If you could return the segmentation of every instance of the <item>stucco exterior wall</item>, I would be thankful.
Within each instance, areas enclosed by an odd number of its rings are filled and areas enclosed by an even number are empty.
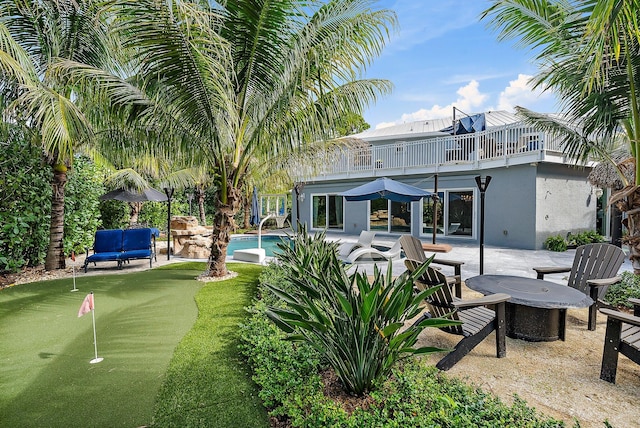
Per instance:
[[[544,242],[549,236],[560,234],[564,236],[569,232],[576,233],[582,231],[596,229],[596,208],[597,202],[592,186],[587,182],[588,169],[552,164],[542,164],[538,166],[538,173],[536,179],[536,202],[538,209],[536,217],[536,248],[543,248]]]
[[[552,235],[596,229],[596,200],[586,179],[589,170],[565,165],[540,163],[519,165],[502,168],[451,174],[439,174],[437,190],[474,190],[473,236],[438,237],[438,242],[475,244],[479,242],[481,197],[474,179],[477,175],[492,177],[485,198],[485,245],[527,249],[542,249],[546,238]],[[301,220],[310,226],[313,195],[337,194],[375,179],[344,180],[307,183],[304,188],[305,200],[300,202]],[[355,235],[368,228],[369,201],[350,202],[344,201],[344,233]],[[434,182],[433,174],[396,177],[392,178],[423,189],[433,190]],[[422,223],[420,201],[411,205],[412,234],[426,241],[431,237],[420,234]]]

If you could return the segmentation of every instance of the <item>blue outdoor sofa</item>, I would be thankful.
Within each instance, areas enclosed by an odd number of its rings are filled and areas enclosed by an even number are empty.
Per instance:
[[[89,257],[89,249],[87,249],[87,258],[85,259],[84,266],[85,273],[87,272],[89,263],[94,263],[106,261],[116,261],[119,269],[122,267],[122,263],[127,262],[133,259],[149,259],[151,268],[153,261],[156,257],[155,237],[159,235],[159,230],[155,228],[139,228],[141,229],[111,230],[100,230],[96,231],[93,249],[94,253]]]

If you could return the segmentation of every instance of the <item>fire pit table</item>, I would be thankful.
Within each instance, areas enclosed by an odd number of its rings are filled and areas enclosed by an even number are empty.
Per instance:
[[[566,313],[568,308],[576,308],[589,307],[593,302],[591,298],[579,291],[567,286],[548,281],[525,277],[501,275],[480,275],[468,279],[464,282],[468,288],[485,294],[502,293],[510,294],[511,298],[506,304],[506,333],[508,337],[530,341],[544,341],[565,340],[566,322]]]

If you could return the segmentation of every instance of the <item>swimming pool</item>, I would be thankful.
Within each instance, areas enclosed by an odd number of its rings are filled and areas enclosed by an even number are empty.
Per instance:
[[[232,237],[227,249],[227,256],[233,256],[233,252],[236,250],[256,248],[258,247],[258,236],[235,236]],[[274,251],[278,251],[277,244],[283,241],[283,240],[290,243],[290,239],[285,236],[276,236],[273,235],[269,236],[261,236],[261,246],[265,251],[267,257],[274,257]]]

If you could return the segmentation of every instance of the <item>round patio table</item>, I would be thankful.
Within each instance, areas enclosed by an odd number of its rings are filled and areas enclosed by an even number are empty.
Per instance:
[[[501,275],[481,275],[466,279],[465,283],[468,288],[485,294],[504,293],[511,295],[510,300],[506,302],[506,333],[508,337],[532,341],[544,341],[565,340],[566,320],[566,309],[571,308],[577,308],[588,307],[593,304],[593,300],[582,292],[567,286],[548,281],[525,277]]]

